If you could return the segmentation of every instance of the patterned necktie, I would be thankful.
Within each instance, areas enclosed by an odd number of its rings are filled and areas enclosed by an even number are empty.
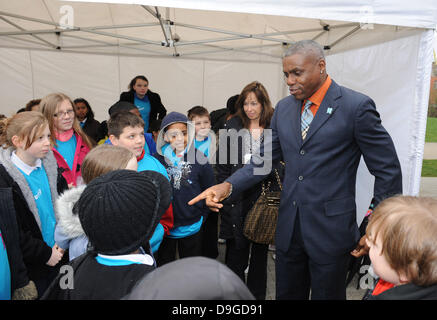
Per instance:
[[[312,104],[313,103],[309,100],[307,100],[307,101],[305,104],[304,109],[301,116],[301,127],[302,139],[304,140],[306,137],[307,133],[309,129],[310,124],[312,121],[314,117],[312,111],[311,113],[310,107]]]

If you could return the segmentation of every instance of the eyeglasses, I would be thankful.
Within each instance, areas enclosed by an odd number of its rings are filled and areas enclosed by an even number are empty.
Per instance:
[[[69,109],[71,110],[68,110],[64,112],[59,112],[54,114],[53,116],[56,118],[65,118],[66,115],[72,116],[74,114],[74,110],[73,109]]]

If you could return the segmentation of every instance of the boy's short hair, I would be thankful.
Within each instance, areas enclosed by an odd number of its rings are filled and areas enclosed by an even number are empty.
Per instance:
[[[397,196],[387,199],[380,203],[375,209],[369,220],[366,233],[370,241],[375,242],[378,236],[382,244],[381,252],[385,257],[390,266],[398,273],[404,273],[409,281],[419,286],[426,286],[437,284],[437,200],[429,197]]]
[[[195,106],[189,110],[187,116],[190,121],[196,116],[207,116],[210,120],[210,115],[207,109],[202,106]]]
[[[111,116],[107,123],[108,129],[108,136],[113,135],[117,138],[119,138],[123,131],[127,127],[140,127],[144,128],[144,122],[141,118],[134,114],[128,111],[121,111],[116,113]]]

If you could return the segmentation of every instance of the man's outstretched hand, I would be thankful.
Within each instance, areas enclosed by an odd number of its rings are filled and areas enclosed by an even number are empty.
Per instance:
[[[192,205],[204,199],[206,203],[210,210],[215,212],[219,212],[219,209],[224,206],[220,202],[228,197],[231,189],[231,184],[228,182],[223,182],[223,183],[215,185],[207,189],[197,196],[188,202],[189,205]]]

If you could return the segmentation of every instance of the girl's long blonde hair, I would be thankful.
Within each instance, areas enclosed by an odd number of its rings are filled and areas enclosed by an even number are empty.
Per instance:
[[[59,105],[65,100],[69,100],[74,111],[74,105],[71,99],[66,95],[62,93],[53,93],[46,96],[41,100],[40,105],[40,110],[48,120],[50,132],[51,132],[51,141],[53,146],[56,146],[56,138],[55,134],[56,130],[55,125],[54,116],[57,112]],[[93,144],[89,137],[84,133],[75,115],[74,117],[73,124],[73,128],[74,132],[80,136],[87,146],[91,149],[93,146]]]

